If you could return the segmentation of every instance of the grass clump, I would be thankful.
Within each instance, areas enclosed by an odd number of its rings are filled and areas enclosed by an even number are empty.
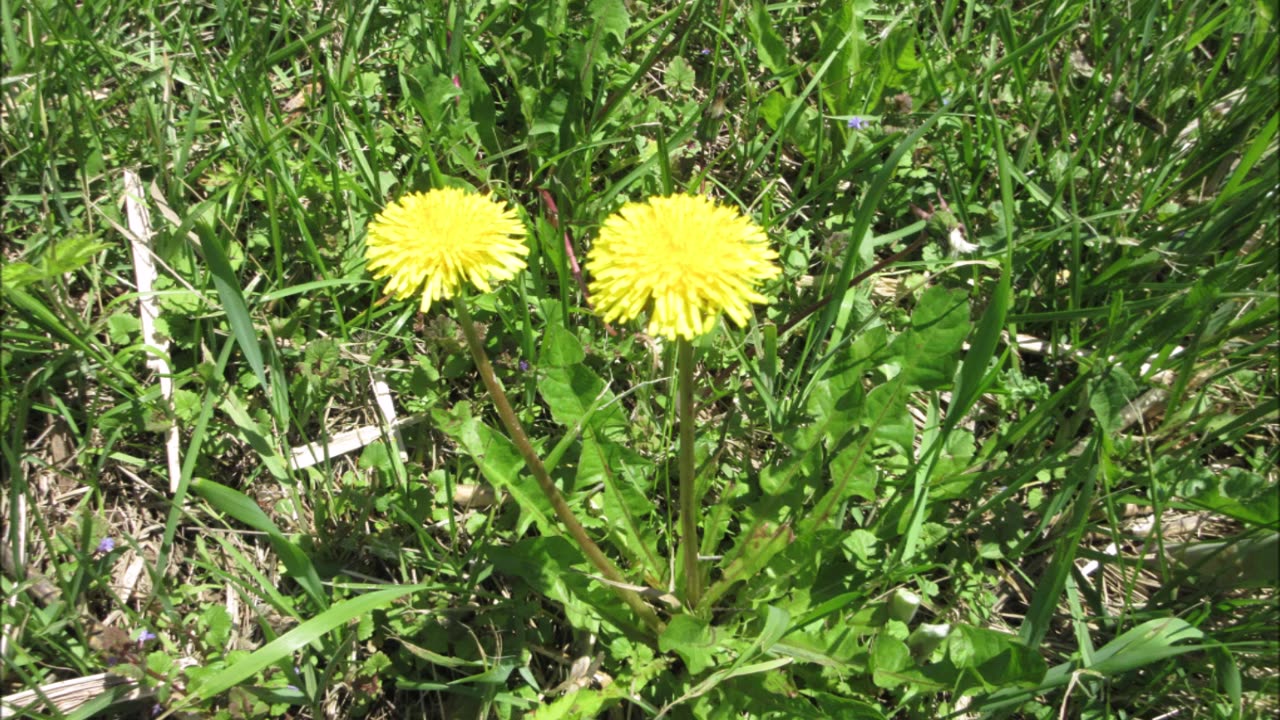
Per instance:
[[[547,2],[299,6],[101,2],[4,4],[3,415],[4,704],[34,717],[132,713],[198,717],[1266,717],[1277,691],[1277,194],[1276,15],[1265,3],[992,4]],[[475,217],[387,226],[387,209],[428,192],[501,201],[503,258],[463,256]],[[628,220],[626,258],[604,241],[652,197],[709,197],[726,224],[683,220],[651,232],[670,262]],[[715,273],[678,275],[695,267],[756,269],[740,285]],[[714,254],[747,232],[757,259]],[[456,273],[424,299],[417,284],[447,265]],[[636,253],[657,259],[627,291]],[[87,690],[71,700],[54,683],[80,681]],[[413,245],[426,226],[451,242]],[[458,252],[437,264],[413,252]]]

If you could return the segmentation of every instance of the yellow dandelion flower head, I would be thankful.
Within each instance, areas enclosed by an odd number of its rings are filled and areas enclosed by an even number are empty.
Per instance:
[[[635,319],[644,310],[651,312],[647,332],[673,340],[679,337],[690,340],[711,330],[722,312],[740,326],[746,325],[751,317],[750,304],[769,301],[755,289],[759,282],[776,277],[780,271],[774,261],[778,258],[763,230],[736,210],[696,195],[673,195],[625,205],[605,221],[585,263],[593,279],[589,288],[598,313],[607,321]]]
[[[523,240],[527,230],[514,211],[484,196],[453,188],[443,188],[409,194],[391,203],[368,224],[365,256],[370,273],[377,279],[388,278],[386,293],[397,299],[405,299],[421,291],[421,311],[426,312],[434,301],[454,297],[465,279],[484,293],[490,291],[492,282],[511,280],[524,266],[528,249]]]

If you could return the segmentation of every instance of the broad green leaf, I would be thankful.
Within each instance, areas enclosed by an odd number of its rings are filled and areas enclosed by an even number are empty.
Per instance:
[[[664,73],[664,82],[667,86],[686,91],[693,89],[696,82],[696,76],[693,70],[682,57],[678,56],[671,61]]]
[[[694,675],[700,674],[714,663],[714,656],[718,648],[715,638],[715,630],[709,627],[707,622],[686,614],[674,617],[659,638],[659,649],[664,652],[676,652],[686,664],[690,673]]]
[[[529,135],[549,134],[558,135],[569,107],[569,95],[561,89],[539,95],[534,108],[534,117],[529,128]]]
[[[774,28],[772,19],[765,5],[759,0],[754,0],[747,16],[749,34],[761,63],[772,72],[779,74],[785,74],[791,69],[785,44]]]
[[[902,387],[906,381],[901,376],[875,388],[868,394],[866,402],[866,418],[878,443],[885,443],[892,447],[899,457],[899,464],[908,464],[914,455],[915,424],[906,406],[906,393]]]
[[[591,0],[588,11],[592,18],[603,32],[615,38],[620,47],[624,42],[630,26],[630,19],[625,0]]]
[[[970,327],[968,298],[964,293],[935,286],[925,292],[912,315],[912,329],[899,336],[894,345],[902,355],[902,375],[908,384],[923,390],[933,390],[945,387],[953,381],[959,362],[960,352]]]
[[[558,526],[551,520],[554,514],[549,501],[525,467],[524,459],[508,438],[471,416],[470,406],[466,403],[460,403],[448,412],[434,410],[433,415],[440,428],[464,449],[475,462],[483,476],[498,490],[508,492],[520,508],[544,535],[556,535]]]
[[[869,660],[873,681],[878,688],[894,688],[907,681],[899,672],[911,665],[910,651],[903,641],[882,631],[874,640]]]
[[[885,720],[886,716],[878,706],[869,703],[816,690],[806,690],[802,689],[800,694],[812,699],[817,706],[827,712],[829,717],[837,717],[843,720]]]
[[[858,83],[850,82],[850,78],[858,78],[861,62],[860,54],[866,45],[861,21],[853,2],[830,2],[821,4],[815,9],[816,19],[814,27],[822,42],[819,57],[836,57],[831,69],[825,76],[822,89],[836,114],[854,113],[857,109],[855,97],[859,87]]]
[[[621,684],[615,683],[599,690],[588,688],[572,690],[550,703],[539,708],[529,715],[530,720],[591,720],[600,716],[604,711],[618,703],[628,693]]]
[[[136,315],[120,312],[107,317],[107,330],[112,343],[123,346],[129,344],[132,337],[140,331],[141,323]]]
[[[626,626],[629,617],[614,592],[588,574],[577,571],[576,566],[588,566],[580,549],[561,536],[526,538],[508,547],[493,546],[485,554],[497,571],[524,580],[537,592],[562,605],[567,619],[573,627],[594,632],[600,629],[601,620],[606,620],[619,627]]]
[[[605,437],[616,437],[625,430],[627,423],[626,417],[603,381],[583,365],[577,364],[564,368],[548,368],[542,372],[542,378],[538,385],[540,394],[548,406],[555,421],[568,428],[580,428],[601,434]]]
[[[761,490],[770,495],[780,495],[794,489],[798,483],[803,482],[807,478],[814,477],[818,473],[823,454],[820,448],[811,446],[795,455],[779,459],[761,468],[759,480]],[[782,438],[785,443],[786,437],[785,433]]]
[[[22,261],[6,263],[0,273],[0,282],[6,291],[14,289],[21,290],[30,285],[61,276],[78,270],[93,260],[94,256],[112,246],[99,241],[88,235],[73,235],[49,244],[34,263]]]
[[[819,439],[824,439],[828,448],[833,449],[847,439],[851,431],[863,422],[865,413],[864,404],[863,368],[857,365],[846,365],[832,371],[829,376],[820,380],[813,385],[805,408],[814,421],[797,432],[798,436],[807,438],[797,447],[808,447]]]
[[[497,112],[490,84],[483,76],[479,67],[473,63],[466,63],[460,74],[462,90],[466,99],[465,105],[470,118],[475,124],[475,134],[488,153],[497,153],[502,151],[501,141],[496,128]]]
[[[771,89],[764,97],[760,104],[759,113],[772,130],[777,131],[784,121],[791,102],[781,90]]]
[[[711,585],[705,593],[702,601],[704,605],[710,605],[725,594],[734,584],[752,577],[767,565],[780,552],[786,549],[793,539],[790,526],[786,524],[780,525],[765,521],[757,521],[746,534],[740,537],[737,544],[725,559],[721,578]]]
[[[947,640],[947,662],[960,672],[953,681],[958,692],[974,689],[991,690],[1012,685],[1033,684],[1043,677],[1046,667],[1039,653],[1023,644],[1017,636],[967,625],[954,626]]]
[[[561,368],[570,366],[580,363],[585,357],[585,353],[577,337],[560,323],[556,322],[549,322],[540,346],[538,360],[539,365],[544,368]]]
[[[1269,482],[1260,475],[1238,467],[1228,467],[1216,470],[1185,462],[1173,456],[1162,456],[1155,464],[1160,479],[1173,485],[1178,496],[1184,498],[1192,504],[1221,513],[1256,527],[1280,529],[1280,495],[1274,482]]]
[[[879,475],[869,443],[865,439],[846,447],[831,459],[828,468],[832,484],[841,489],[841,500],[851,496],[857,496],[867,500],[874,499]]]

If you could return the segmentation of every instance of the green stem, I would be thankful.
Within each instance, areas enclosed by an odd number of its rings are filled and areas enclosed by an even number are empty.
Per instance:
[[[700,545],[698,535],[698,504],[696,496],[695,435],[695,422],[693,404],[693,375],[694,357],[692,344],[687,339],[678,339],[678,402],[680,444],[679,453],[679,472],[680,476],[679,497],[681,529],[685,580],[685,605],[691,609],[695,609],[702,595],[702,577],[698,561]]]
[[[610,586],[655,634],[663,631],[664,625],[655,612],[635,590],[625,587],[627,580],[589,536],[555,485],[524,430],[499,383],[468,310],[465,297],[458,297],[454,299],[459,321],[480,376],[493,401],[502,422],[514,444],[562,523],[593,565],[611,582]]]

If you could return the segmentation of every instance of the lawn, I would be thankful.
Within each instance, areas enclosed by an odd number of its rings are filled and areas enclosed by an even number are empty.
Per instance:
[[[343,3],[3,0],[3,305],[0,704],[4,718],[396,718],[1264,718],[1280,712],[1280,283],[1280,32],[1273,2],[982,2],[603,0]]]

